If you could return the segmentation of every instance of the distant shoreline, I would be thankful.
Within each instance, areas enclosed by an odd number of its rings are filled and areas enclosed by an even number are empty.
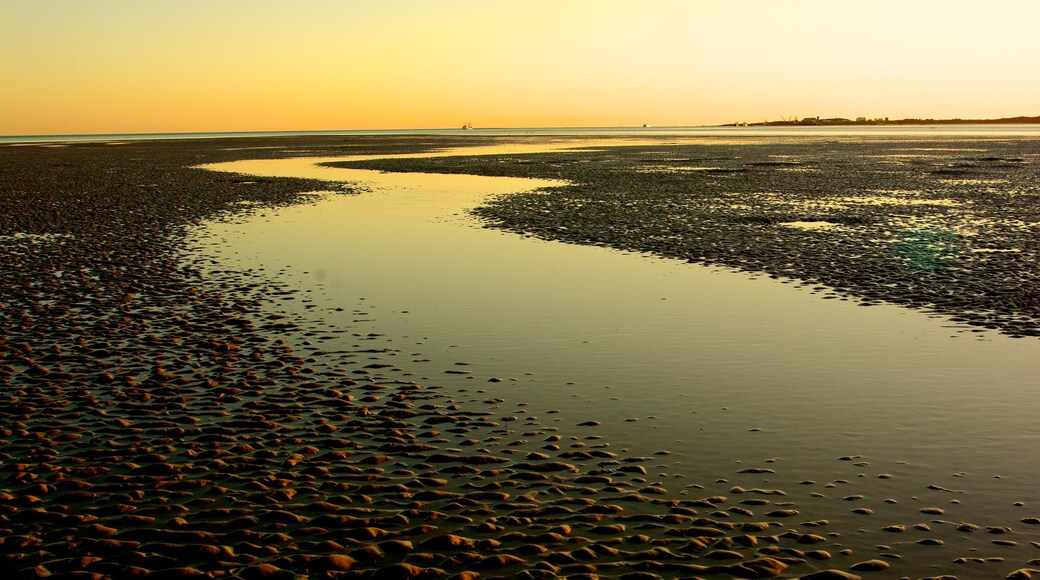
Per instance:
[[[796,127],[843,126],[854,127],[956,125],[1040,125],[1040,116],[1028,117],[1021,116],[1007,118],[983,120],[957,119],[903,119],[899,120],[873,119],[854,120],[842,118],[810,118],[749,123],[739,122],[717,125],[673,125],[577,127],[477,127],[473,130],[452,128],[293,130],[116,133],[0,135],[0,145],[33,144],[49,142],[125,141],[265,137],[279,138],[284,137],[374,136],[439,135],[456,135],[478,133],[486,135],[573,135],[589,133],[596,134],[621,131],[630,132],[688,130],[701,131],[733,127]]]
[[[1040,124],[1040,116],[1027,117],[1022,116],[996,119],[924,119],[914,118],[890,120],[886,118],[882,119],[873,119],[859,118],[855,120],[844,118],[829,118],[811,117],[800,119],[746,123],[738,122],[720,125],[720,127],[745,126],[863,126],[920,125],[969,125]]]

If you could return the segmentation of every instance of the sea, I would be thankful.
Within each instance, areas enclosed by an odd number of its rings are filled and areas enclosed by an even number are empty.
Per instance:
[[[331,136],[395,136],[408,135],[447,136],[471,135],[492,136],[615,136],[708,137],[731,136],[851,136],[922,135],[1040,137],[1040,124],[1015,124],[941,125],[928,125],[763,127],[710,126],[634,127],[558,127],[524,128],[432,129],[324,130],[314,131],[190,132],[164,133],[133,133],[54,135],[24,135],[0,136],[0,144],[64,143],[69,142],[108,142],[154,140],[207,139],[265,137]]]

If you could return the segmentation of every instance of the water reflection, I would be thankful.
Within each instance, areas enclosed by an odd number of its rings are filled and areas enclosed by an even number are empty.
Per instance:
[[[991,334],[976,342],[947,320],[892,306],[865,307],[774,280],[592,247],[573,246],[485,230],[464,212],[488,196],[553,185],[547,181],[453,175],[393,174],[318,166],[322,158],[234,162],[210,168],[244,173],[344,180],[364,184],[369,191],[357,196],[325,196],[317,203],[266,213],[236,224],[209,224],[201,234],[223,242],[207,249],[227,265],[267,269],[312,292],[310,310],[287,302],[320,325],[386,335],[385,345],[402,353],[398,365],[408,375],[479,397],[500,394],[522,411],[570,426],[591,418],[604,424],[596,434],[639,455],[669,449],[666,477],[709,487],[740,463],[776,459],[775,484],[797,488],[797,480],[837,478],[836,458],[853,454],[865,456],[864,477],[849,484],[868,497],[911,497],[932,484],[968,489],[976,500],[962,502],[957,518],[1013,522],[1019,516],[1014,501],[1040,502],[1035,480],[1040,434],[1034,415],[1039,408],[1040,344]],[[951,236],[922,230],[905,234],[897,246],[916,268],[939,267]],[[896,479],[877,479],[881,472],[896,474]]]

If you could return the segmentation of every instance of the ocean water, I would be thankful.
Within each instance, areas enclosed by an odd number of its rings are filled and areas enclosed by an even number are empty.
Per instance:
[[[312,329],[347,333],[316,340],[329,352],[358,346],[388,349],[402,378],[445,387],[461,400],[504,399],[494,412],[533,419],[568,432],[596,436],[632,454],[654,456],[647,479],[663,482],[674,496],[726,494],[734,484],[780,488],[804,520],[825,519],[859,555],[896,540],[880,528],[891,524],[938,523],[918,510],[937,504],[947,511],[943,521],[1015,526],[1020,547],[994,548],[985,535],[944,535],[949,548],[936,552],[909,545],[900,549],[947,571],[953,558],[973,554],[1021,559],[1039,534],[1017,522],[1040,509],[1040,421],[1040,341],[966,330],[944,318],[890,305],[869,307],[763,277],[595,247],[548,242],[485,229],[465,212],[489,197],[551,185],[544,181],[457,175],[398,174],[317,166],[323,159],[238,161],[206,168],[259,175],[333,179],[363,186],[366,192],[352,196],[317,193],[312,203],[278,210],[257,210],[233,222],[208,223],[194,231],[193,255],[224,269],[254,269],[297,289],[301,297],[272,307],[309,321]],[[767,466],[773,473],[748,482],[739,470]],[[874,510],[868,517],[851,511],[858,506]],[[584,421],[599,421],[597,428],[580,430]]]
[[[440,135],[449,136],[465,135],[486,136],[669,136],[673,137],[696,136],[857,136],[900,135],[993,136],[1040,137],[1040,125],[1019,124],[999,125],[978,125],[863,126],[807,127],[586,127],[565,128],[480,128],[472,130],[452,129],[396,129],[362,130],[283,131],[223,132],[151,133],[66,135],[0,136],[0,144],[24,144],[86,142],[112,142],[150,140],[212,139],[225,138],[318,136]]]

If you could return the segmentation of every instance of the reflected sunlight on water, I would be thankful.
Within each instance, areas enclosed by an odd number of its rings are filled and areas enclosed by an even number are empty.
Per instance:
[[[854,302],[768,278],[592,247],[564,245],[484,229],[464,212],[490,196],[554,185],[550,181],[456,175],[396,174],[315,166],[326,159],[237,161],[208,167],[222,171],[341,180],[363,184],[369,191],[355,196],[328,195],[315,203],[262,213],[238,223],[209,223],[197,232],[201,251],[237,268],[267,268],[298,287],[312,290],[313,307],[282,303],[318,324],[387,335],[387,346],[408,354],[398,364],[408,375],[470,393],[495,393],[539,416],[569,424],[593,418],[604,424],[596,434],[635,453],[672,452],[667,476],[685,484],[709,484],[733,472],[738,464],[779,457],[774,483],[795,487],[798,480],[839,477],[838,457],[858,453],[868,463],[848,486],[869,497],[915,496],[931,485],[951,485],[953,473],[968,473],[955,482],[975,495],[957,509],[961,519],[1011,521],[1022,514],[1011,506],[1016,501],[1040,502],[1035,477],[1040,438],[1035,415],[1040,406],[1040,340],[1015,340],[999,334],[968,332],[946,319],[890,305],[864,308]],[[942,258],[944,235],[915,230],[893,242],[914,266],[923,270]],[[794,222],[789,227],[830,227],[834,224]],[[445,374],[457,361],[466,363],[465,372]],[[896,481],[874,477],[878,472],[896,473]],[[858,522],[841,511],[834,521]],[[480,155],[506,151],[482,147]]]

